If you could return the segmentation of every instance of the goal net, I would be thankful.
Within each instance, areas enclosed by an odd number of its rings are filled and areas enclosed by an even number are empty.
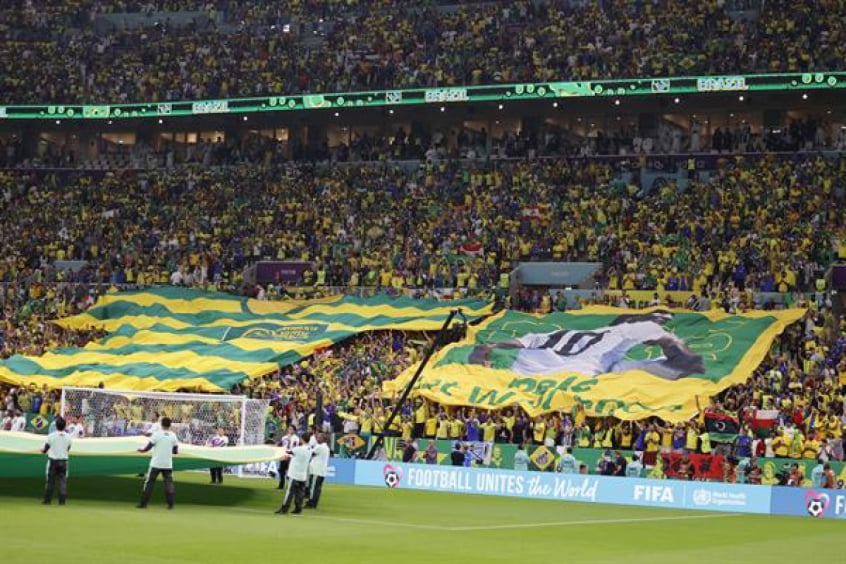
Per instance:
[[[249,399],[244,396],[180,393],[152,392],[76,387],[63,387],[60,411],[69,424],[81,424],[87,437],[112,437],[148,434],[154,427],[156,418],[169,417],[180,442],[197,445],[205,445],[210,437],[220,428],[229,439],[230,444],[253,445],[264,443],[267,412],[269,400]]]

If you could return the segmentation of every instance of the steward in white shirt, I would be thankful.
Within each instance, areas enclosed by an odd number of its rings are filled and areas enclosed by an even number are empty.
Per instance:
[[[173,509],[175,491],[172,474],[173,468],[173,455],[178,454],[178,440],[175,434],[170,430],[171,422],[170,418],[164,417],[161,421],[161,430],[153,433],[146,447],[137,451],[140,452],[152,451],[149,469],[146,476],[141,499],[137,507],[146,508],[152,494],[154,485],[158,475],[162,474],[165,487],[165,497],[169,509]]]
[[[312,450],[307,446],[310,438],[310,433],[306,432],[302,438],[302,443],[289,451],[289,463],[287,472],[288,484],[282,504],[276,512],[278,514],[287,514],[293,499],[295,506],[293,514],[301,514],[308,475],[309,466],[312,456]]]
[[[306,504],[306,508],[317,508],[318,503],[321,495],[322,485],[327,474],[330,455],[330,450],[327,444],[326,436],[322,433],[317,433],[317,443],[313,450],[313,456],[310,463],[309,470],[309,498]]]
[[[55,420],[56,430],[48,435],[46,442],[42,450],[48,456],[47,473],[47,480],[43,504],[49,505],[52,500],[54,488],[58,482],[58,505],[65,505],[67,496],[67,477],[69,453],[72,442],[72,436],[65,431],[66,421],[60,417]]]

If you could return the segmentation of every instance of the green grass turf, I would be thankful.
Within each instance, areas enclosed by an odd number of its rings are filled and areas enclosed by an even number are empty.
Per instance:
[[[68,506],[41,506],[42,481],[27,479],[7,479],[0,482],[0,540],[3,554],[22,562],[153,564],[183,562],[211,562],[380,563],[452,562],[503,563],[589,562],[662,563],[793,561],[814,554],[839,554],[846,527],[843,522],[802,518],[730,515],[645,508],[340,486],[327,486],[320,509],[298,516],[273,515],[281,497],[271,481],[227,478],[223,486],[208,485],[205,473],[176,473],[177,508],[167,512],[160,482],[148,510],[135,509],[142,479],[133,477],[70,478]]]

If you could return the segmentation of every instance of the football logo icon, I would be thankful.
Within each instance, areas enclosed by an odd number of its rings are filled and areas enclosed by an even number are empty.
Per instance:
[[[830,497],[824,493],[817,493],[809,490],[805,497],[807,513],[812,517],[819,518],[823,516],[830,503]]]
[[[701,506],[710,504],[712,499],[712,492],[706,489],[700,488],[694,491],[693,496],[693,500],[695,504]]]
[[[383,469],[383,473],[385,484],[390,488],[394,488],[398,486],[402,478],[403,473],[401,468],[395,467],[389,464],[386,464]]]

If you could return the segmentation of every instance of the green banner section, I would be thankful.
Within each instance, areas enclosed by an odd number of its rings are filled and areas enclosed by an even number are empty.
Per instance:
[[[812,469],[816,466],[817,462],[813,460],[803,459],[779,458],[759,458],[758,462],[762,472],[762,484],[767,485],[773,485],[778,484],[777,474],[783,470],[786,465],[798,464],[800,472],[803,477],[802,487],[813,487],[810,479]],[[846,463],[837,461],[831,461],[830,464],[836,476],[836,481],[842,484],[846,482]]]
[[[17,355],[0,362],[0,381],[14,385],[46,385],[53,388],[69,385],[141,390],[222,392],[243,381],[272,373],[281,367],[295,363],[321,349],[363,332],[382,330],[430,331],[439,329],[453,309],[460,308],[469,320],[477,320],[491,313],[492,305],[486,301],[473,299],[445,301],[379,296],[365,298],[348,296],[309,300],[261,301],[219,293],[175,288],[161,288],[152,290],[106,294],[85,313],[57,321],[58,325],[68,329],[101,328],[109,333],[106,337],[83,348],[56,349],[38,357]]]
[[[775,312],[756,311],[732,316],[721,311],[699,313],[655,308],[637,311],[593,305],[575,312],[535,315],[506,310],[469,329],[465,340],[449,345],[434,355],[415,387],[416,394],[443,405],[498,409],[517,405],[531,416],[562,410],[581,404],[589,416],[613,416],[623,420],[640,420],[654,415],[670,422],[686,421],[698,412],[697,398],[711,396],[748,379],[769,351],[774,339],[788,326],[802,318],[806,310],[794,309]],[[384,391],[391,393],[404,389],[417,369],[415,364],[395,380],[384,382]]]
[[[101,105],[64,104],[60,105],[14,105],[0,106],[0,119],[29,120],[133,119],[216,114],[249,114],[253,113],[432,105],[438,107],[444,104],[538,100],[556,100],[565,98],[647,96],[691,94],[826,90],[846,88],[846,73],[841,72],[750,74],[619,79],[583,81],[557,81],[534,83],[498,84],[336,93],[268,96],[247,98]]]
[[[25,415],[26,421],[25,432],[30,433],[43,435],[47,434],[54,419],[53,415],[44,415],[27,413]]]
[[[138,453],[137,449],[146,446],[146,437],[123,437],[119,438],[100,438],[78,439],[73,441],[69,462],[70,475],[102,475],[140,473],[149,467],[150,453]],[[206,468],[218,465],[230,466],[278,460],[284,452],[280,448],[262,445],[219,448],[180,444],[178,455],[174,456],[174,469],[179,470]],[[41,451],[45,437],[28,433],[2,432],[0,436],[0,478],[29,477],[44,476],[46,457]]]

